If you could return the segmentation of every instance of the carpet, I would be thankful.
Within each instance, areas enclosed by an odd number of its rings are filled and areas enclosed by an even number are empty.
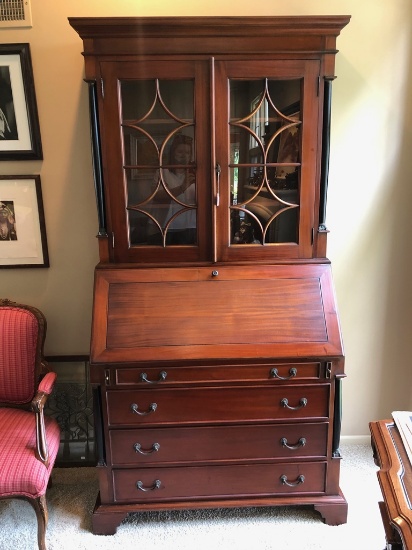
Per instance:
[[[364,550],[379,550],[385,547],[385,539],[378,506],[381,495],[370,445],[366,443],[344,443],[340,446],[343,458],[341,465],[341,488],[349,504],[348,523],[340,526],[328,526],[323,523],[319,514],[311,508],[289,507],[245,508],[167,512],[147,512],[129,515],[119,526],[116,534],[112,536],[96,536],[91,533],[91,516],[98,490],[97,476],[95,468],[54,468],[53,483],[47,494],[49,520],[46,538],[48,550],[130,550],[347,550],[355,547]],[[27,502],[15,500],[2,500],[0,504],[0,550],[37,550],[37,526],[34,511]]]

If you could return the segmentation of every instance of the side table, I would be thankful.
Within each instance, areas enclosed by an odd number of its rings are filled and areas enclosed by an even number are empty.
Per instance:
[[[399,432],[393,420],[383,420],[369,423],[371,435],[371,441],[375,463],[380,469],[377,473],[384,501],[379,503],[387,543],[386,550],[412,550],[412,508],[411,504],[412,492],[412,467],[406,452]]]

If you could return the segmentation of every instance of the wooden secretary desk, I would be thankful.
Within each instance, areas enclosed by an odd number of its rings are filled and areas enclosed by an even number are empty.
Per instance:
[[[341,381],[344,376],[344,359],[330,264],[326,256],[327,231],[325,217],[328,174],[330,109],[337,37],[350,16],[307,17],[212,17],[70,18],[70,23],[83,40],[86,81],[89,89],[95,184],[98,203],[100,264],[96,267],[90,367],[95,396],[100,490],[92,518],[95,534],[112,534],[130,511],[241,506],[313,505],[328,525],[346,523],[347,503],[339,488],[340,457]]]

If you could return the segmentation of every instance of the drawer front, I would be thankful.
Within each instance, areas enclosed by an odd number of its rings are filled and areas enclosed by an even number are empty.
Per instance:
[[[107,390],[107,405],[108,421],[110,426],[186,423],[199,423],[228,422],[247,423],[259,421],[271,422],[284,419],[293,420],[307,418],[327,419],[329,410],[330,383],[311,385],[285,385],[276,387],[260,386],[249,386],[187,389],[155,390]]]
[[[318,379],[322,376],[322,364],[318,362],[310,362],[306,363],[291,363],[256,365],[204,366],[193,367],[175,366],[161,368],[155,367],[144,368],[140,367],[130,368],[121,367],[113,369],[114,375],[110,382],[120,386],[127,385],[174,385],[184,383],[194,383],[229,382],[270,381],[274,382],[283,380]]]
[[[278,464],[265,464],[222,466],[205,466],[173,468],[155,468],[120,470],[113,470],[114,492],[114,498],[117,503],[138,502],[175,501],[189,499],[195,500],[255,496],[265,496],[318,494],[324,494],[325,488],[326,462],[307,462],[293,463],[289,462]]]
[[[111,455],[112,466],[140,466],[158,464],[221,461],[263,461],[288,458],[292,460],[305,457],[326,458],[328,423],[314,423],[291,424],[226,426],[173,428],[146,428],[126,430],[113,430],[109,431]]]

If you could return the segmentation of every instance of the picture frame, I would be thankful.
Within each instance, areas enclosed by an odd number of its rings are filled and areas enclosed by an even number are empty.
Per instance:
[[[30,47],[28,43],[18,43],[14,44],[0,44],[0,160],[42,160],[43,156],[38,112],[37,107],[31,58]]]
[[[1,175],[0,180],[0,268],[49,267],[49,261],[46,230],[41,187],[40,175]]]

